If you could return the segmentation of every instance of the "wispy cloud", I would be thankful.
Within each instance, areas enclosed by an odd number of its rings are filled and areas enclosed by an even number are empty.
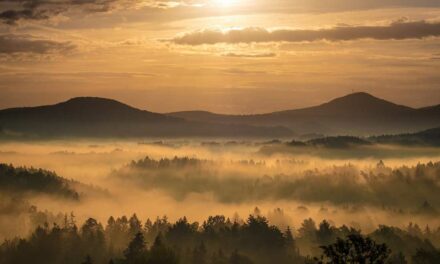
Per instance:
[[[23,35],[7,34],[5,35],[0,35],[0,54],[7,55],[21,53],[46,54],[60,53],[73,50],[76,46],[70,42],[60,42],[52,40],[40,39],[30,35]]]
[[[160,1],[150,0],[152,1],[130,0],[51,0],[0,0],[0,3],[4,3],[4,8],[0,8],[0,21],[6,24],[13,25],[22,20],[45,20],[50,18],[59,14],[65,13],[76,8],[85,13],[99,13],[108,12],[119,9],[126,9],[146,7],[161,9],[173,8],[182,4],[182,3],[175,1],[167,1],[169,0]]]
[[[276,57],[276,54],[272,52],[256,53],[249,53],[231,52],[227,52],[229,53],[225,53],[221,55],[227,57],[247,58],[269,58]]]
[[[420,39],[428,37],[435,37],[440,36],[440,22],[415,21],[411,22],[399,21],[386,26],[341,26],[312,30],[283,29],[273,30],[257,27],[251,27],[239,29],[233,29],[225,31],[208,29],[186,33],[169,40],[175,44],[188,45],[195,45],[225,43],[231,44],[242,43],[275,42],[308,42],[324,40],[331,41],[345,41],[363,39],[390,40],[415,39]]]

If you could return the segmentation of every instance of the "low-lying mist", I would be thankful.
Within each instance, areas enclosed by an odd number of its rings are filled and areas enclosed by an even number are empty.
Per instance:
[[[96,141],[74,141],[30,142],[26,143],[4,142],[0,144],[0,163],[46,169],[70,181],[70,187],[78,192],[79,200],[67,200],[56,196],[36,193],[20,196],[22,208],[13,212],[10,205],[2,204],[0,216],[2,223],[20,215],[24,222],[17,221],[14,231],[1,233],[2,238],[25,234],[35,226],[27,219],[36,212],[47,212],[54,215],[53,219],[41,219],[33,222],[41,224],[46,221],[61,221],[59,216],[73,212],[79,222],[91,217],[105,222],[110,215],[130,215],[134,213],[145,219],[165,215],[173,221],[185,215],[192,221],[201,221],[210,215],[222,214],[232,218],[237,215],[244,218],[257,207],[268,218],[269,222],[283,228],[290,226],[297,229],[303,220],[310,217],[318,221],[326,219],[337,225],[345,224],[368,231],[374,230],[379,224],[406,226],[410,221],[422,225],[438,226],[440,166],[440,154],[435,155],[433,149],[413,148],[406,147],[404,151],[410,155],[400,155],[398,147],[393,147],[381,161],[373,155],[368,158],[345,154],[325,157],[316,150],[312,152],[279,152],[267,153],[263,150],[269,146],[278,146],[260,142],[206,142],[194,140],[177,140],[164,142]],[[378,157],[385,147],[375,149]],[[324,150],[326,154],[330,155],[332,150]]]
[[[216,162],[191,158],[179,158],[154,160],[147,157],[111,173],[111,179],[115,178],[123,182],[130,182],[135,186],[149,190],[164,190],[178,201],[191,194],[211,194],[218,201],[224,203],[232,203],[287,200],[305,202],[326,202],[338,205],[371,206],[393,209],[403,213],[420,206],[425,202],[425,208],[418,208],[420,213],[436,214],[436,210],[428,207],[431,200],[434,207],[440,206],[438,199],[440,175],[440,163],[419,164],[412,167],[398,167],[394,169],[386,166],[381,160],[376,166],[365,168],[350,164],[345,165],[311,169],[288,174],[280,173],[283,169],[284,162],[278,160],[275,164],[268,165],[264,162],[245,161],[231,162]],[[289,161],[287,166],[293,165]]]

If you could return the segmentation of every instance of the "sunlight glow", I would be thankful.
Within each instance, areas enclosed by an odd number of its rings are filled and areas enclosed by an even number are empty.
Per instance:
[[[226,8],[227,7],[231,7],[237,4],[238,0],[215,0],[216,5]]]

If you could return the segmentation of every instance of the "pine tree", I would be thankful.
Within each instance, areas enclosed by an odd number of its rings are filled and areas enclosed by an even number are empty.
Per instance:
[[[138,232],[133,239],[129,244],[127,249],[124,251],[124,255],[127,262],[128,263],[141,263],[144,261],[146,253],[147,253],[146,247],[146,243],[145,243],[143,234],[140,232]]]

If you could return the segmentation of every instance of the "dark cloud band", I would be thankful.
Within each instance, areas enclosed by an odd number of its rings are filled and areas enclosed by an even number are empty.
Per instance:
[[[50,40],[37,39],[29,35],[19,35],[9,34],[7,35],[0,35],[0,54],[7,55],[21,53],[44,54],[48,54],[61,53],[73,50],[76,46],[69,42],[61,42]]]
[[[51,0],[0,0],[0,4],[2,3],[9,6],[11,8],[0,11],[0,19],[3,23],[12,25],[21,20],[39,20],[48,19],[53,16],[68,11],[71,7],[80,6],[86,11],[91,12],[105,12],[124,4],[131,3],[135,4],[135,1],[131,0]]]
[[[340,26],[326,29],[310,30],[297,30],[283,29],[270,31],[266,29],[254,27],[224,31],[207,29],[200,31],[190,32],[169,40],[175,44],[188,45],[199,45],[206,44],[227,43],[231,44],[242,43],[275,42],[308,42],[324,40],[331,41],[345,41],[363,39],[390,40],[415,39],[420,39],[428,37],[435,37],[440,36],[440,23],[432,23],[425,21],[408,22],[401,21],[385,26]]]

